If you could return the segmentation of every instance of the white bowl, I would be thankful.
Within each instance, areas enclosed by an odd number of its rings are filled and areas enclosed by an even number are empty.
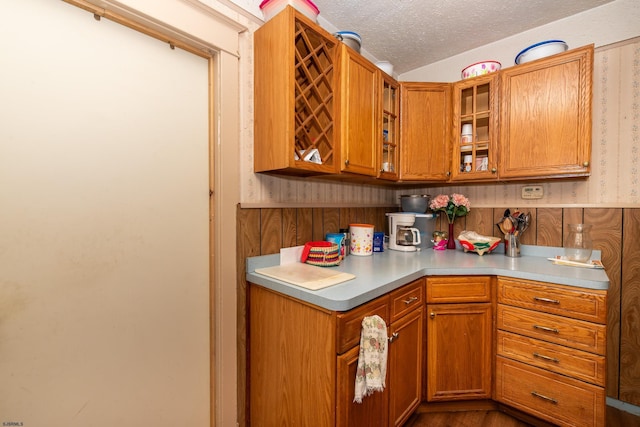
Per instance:
[[[362,40],[359,34],[351,31],[339,31],[335,33],[334,32],[334,36],[353,49],[359,53],[361,48]]]
[[[534,44],[521,51],[515,58],[515,64],[521,64],[542,58],[564,52],[568,49],[568,45],[564,41],[558,40],[549,40]]]
[[[497,61],[485,61],[472,64],[466,67],[462,71],[462,79],[471,78],[490,73],[495,72],[501,69],[501,63]]]
[[[389,61],[379,61],[375,63],[377,67],[390,76],[392,76],[394,67]]]

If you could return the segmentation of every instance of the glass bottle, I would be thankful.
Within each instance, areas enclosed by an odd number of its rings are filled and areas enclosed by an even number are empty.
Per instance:
[[[564,245],[566,258],[569,260],[581,262],[585,262],[590,259],[593,247],[592,240],[590,234],[592,225],[582,224],[568,224],[569,229],[569,233]]]

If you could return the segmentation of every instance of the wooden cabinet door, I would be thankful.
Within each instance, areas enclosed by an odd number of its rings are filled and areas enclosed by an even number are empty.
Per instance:
[[[400,97],[399,88],[399,84],[392,78],[384,73],[380,73],[381,77],[379,103],[379,109],[381,117],[381,133],[378,137],[381,142],[378,150],[379,156],[379,179],[397,181],[399,176],[399,113],[400,109],[399,102]]]
[[[492,316],[491,303],[475,303],[471,304],[431,304],[427,306],[427,401],[437,401],[462,400],[491,398],[492,356]]]
[[[377,153],[382,134],[377,99],[378,89],[378,82],[380,72],[377,67],[355,52],[343,45],[341,52],[341,67],[339,71],[341,80],[341,90],[339,95],[341,109],[339,119],[340,139],[342,159],[341,171],[371,176],[378,176],[378,165]]]
[[[387,376],[387,387],[389,391],[389,426],[401,426],[419,405],[421,400],[422,380],[423,340],[423,306],[406,315],[391,325]]]
[[[440,182],[449,180],[450,170],[451,98],[451,88],[450,84],[430,83],[400,83],[400,180],[405,181],[429,181]]]
[[[255,172],[276,171],[280,173],[301,176],[335,173],[339,171],[339,151],[335,123],[338,107],[335,98],[339,91],[338,68],[338,49],[341,44],[337,39],[290,6],[255,31],[254,40],[255,58],[254,91],[254,168]]]
[[[354,403],[355,383],[355,379],[359,356],[359,346],[356,346],[347,352],[337,357],[337,388],[336,427],[344,427],[363,426],[382,427],[387,425],[388,413],[388,402],[389,386],[382,392],[374,392],[373,394],[363,398],[362,403]]]
[[[588,176],[590,171],[591,142],[591,114],[593,59],[593,44],[544,59],[501,70],[499,177],[504,178],[553,177],[569,177]]]
[[[456,181],[493,180],[497,179],[497,159],[496,152],[498,133],[498,75],[496,73],[461,81],[453,84],[453,126],[451,180]]]

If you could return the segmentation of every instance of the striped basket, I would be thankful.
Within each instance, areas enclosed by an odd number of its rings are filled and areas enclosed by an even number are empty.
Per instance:
[[[312,244],[310,248],[305,262],[312,265],[325,267],[339,265],[341,261],[340,247],[336,244],[332,244],[324,246],[315,246]],[[320,242],[311,242],[315,244]],[[321,242],[325,244],[330,242]]]

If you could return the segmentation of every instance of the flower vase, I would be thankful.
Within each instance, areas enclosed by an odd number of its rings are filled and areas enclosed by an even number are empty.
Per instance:
[[[449,227],[448,236],[447,249],[456,249],[456,246],[454,234],[454,224],[449,222],[448,227]]]

